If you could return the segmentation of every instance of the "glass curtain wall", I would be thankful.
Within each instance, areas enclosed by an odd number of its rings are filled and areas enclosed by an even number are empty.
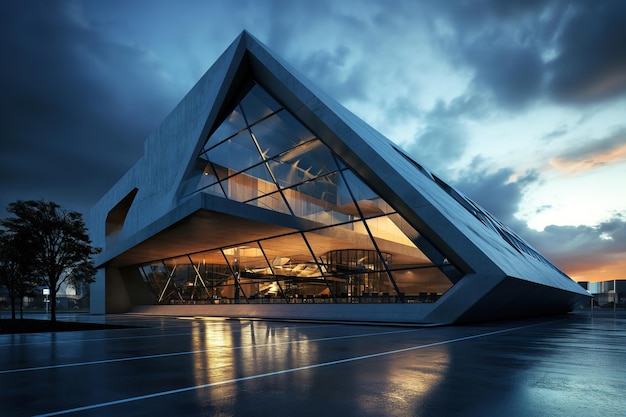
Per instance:
[[[223,122],[207,140],[199,156],[203,172],[186,183],[187,193],[205,193],[304,219],[311,228],[231,247],[216,248],[182,257],[154,262],[140,267],[144,279],[155,295],[155,303],[340,303],[433,302],[453,284],[444,271],[452,271],[457,277],[461,273],[445,260],[435,264],[419,247],[420,234],[351,170],[322,142],[256,83]]]

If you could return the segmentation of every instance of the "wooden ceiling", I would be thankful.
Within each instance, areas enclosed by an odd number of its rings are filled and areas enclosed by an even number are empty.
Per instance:
[[[135,265],[232,246],[258,247],[256,241],[279,236],[283,237],[263,241],[263,248],[270,259],[276,256],[299,256],[304,261],[311,260],[310,252],[300,235],[295,229],[208,210],[200,210],[126,251],[108,262],[108,266],[126,266]],[[334,249],[375,249],[367,236],[340,226],[306,233],[307,240],[319,256]],[[430,262],[417,248],[386,240],[377,239],[377,244],[382,251],[392,254],[394,264],[426,264]]]

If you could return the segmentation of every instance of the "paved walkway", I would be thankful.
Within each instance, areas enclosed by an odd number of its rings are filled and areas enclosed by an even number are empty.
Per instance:
[[[555,416],[626,416],[626,312],[597,312],[592,315],[587,311],[554,318],[432,328],[393,327],[192,318],[171,318],[122,315],[108,316],[59,316],[63,319],[98,321],[141,326],[136,328],[48,334],[0,335],[0,416],[179,416],[451,416],[510,417]]]

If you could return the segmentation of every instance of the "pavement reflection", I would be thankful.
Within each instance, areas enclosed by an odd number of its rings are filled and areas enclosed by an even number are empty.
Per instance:
[[[431,328],[424,328],[192,318],[106,316],[106,321],[144,326],[137,328],[47,334],[0,335],[0,416],[64,415],[87,416],[199,415],[220,416],[446,416],[618,416],[623,412],[622,394],[626,386],[626,313],[593,315],[580,313],[554,318]]]

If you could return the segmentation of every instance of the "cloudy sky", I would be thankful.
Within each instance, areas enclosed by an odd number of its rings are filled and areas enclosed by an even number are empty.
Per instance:
[[[0,214],[11,201],[43,198],[88,215],[89,209],[142,155],[144,140],[243,29],[248,30],[329,94],[508,225],[576,280],[626,279],[626,2],[617,0],[464,0],[348,1],[330,0],[169,1],[147,0],[68,1],[0,0],[1,95],[0,186]]]

